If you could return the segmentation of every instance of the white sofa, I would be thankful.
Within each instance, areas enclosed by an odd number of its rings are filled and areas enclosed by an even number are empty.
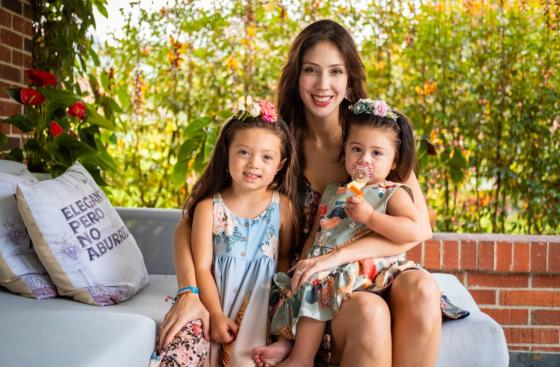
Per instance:
[[[130,300],[114,306],[99,307],[78,303],[65,298],[42,300],[27,299],[0,288],[0,367],[52,367],[56,366],[89,367],[147,367],[155,344],[156,328],[171,305],[163,299],[177,290],[172,259],[172,235],[180,214],[180,210],[118,208],[119,213],[136,240],[143,254],[151,280],[150,285]],[[453,302],[471,312],[468,319],[444,322],[438,367],[507,367],[509,359],[506,342],[502,328],[492,319],[480,311],[470,294],[453,275],[435,274],[438,283]]]

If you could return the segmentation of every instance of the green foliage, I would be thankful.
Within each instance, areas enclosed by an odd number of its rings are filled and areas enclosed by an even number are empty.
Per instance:
[[[76,87],[79,93],[79,85],[75,83],[75,76],[85,73],[87,69],[87,61],[92,60],[96,63],[100,62],[92,46],[93,42],[90,33],[91,27],[95,27],[93,8],[97,9],[102,14],[107,14],[105,7],[107,0],[42,0],[40,1],[32,1],[34,34],[33,43],[33,64],[35,68],[50,71],[59,77],[62,84],[68,89]]]
[[[234,0],[223,4],[202,2],[170,2],[170,6],[151,13],[137,8],[138,21],[128,12],[123,35],[102,46],[99,51],[104,66],[95,68],[94,74],[101,82],[98,93],[118,100],[124,113],[113,135],[105,137],[109,153],[117,158],[118,174],[108,174],[113,202],[118,205],[168,207],[181,205],[193,181],[209,159],[218,130],[228,117],[239,98],[250,95],[260,98],[272,96],[291,41],[304,26],[317,19],[331,18],[347,26],[357,41],[367,71],[368,89],[371,98],[384,98],[411,117],[417,134],[421,169],[419,178],[430,204],[438,213],[437,231],[558,233],[560,226],[560,72],[560,6],[555,3],[521,0],[496,3],[477,1],[383,1],[364,4],[354,2],[301,0],[282,3]]]

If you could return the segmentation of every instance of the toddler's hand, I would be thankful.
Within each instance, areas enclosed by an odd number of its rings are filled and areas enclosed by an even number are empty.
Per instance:
[[[221,313],[215,313],[210,315],[210,329],[211,339],[216,342],[224,344],[225,343],[229,343],[234,340],[238,330],[238,328],[234,321],[228,318],[225,314]]]
[[[366,224],[370,218],[371,214],[373,210],[372,206],[366,201],[362,198],[354,196],[347,197],[347,200],[345,206],[345,213],[355,221],[364,224]]]

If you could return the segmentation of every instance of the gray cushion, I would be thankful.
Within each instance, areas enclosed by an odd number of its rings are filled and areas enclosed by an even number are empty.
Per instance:
[[[102,307],[78,303],[63,297],[41,300],[30,299],[15,295],[0,288],[0,314],[8,314],[29,311],[39,314],[45,311],[83,311],[103,313],[125,313],[141,315],[154,321],[158,324],[162,321],[165,314],[172,304],[164,300],[167,295],[174,295],[177,285],[175,276],[159,275],[151,275],[150,284],[131,299],[121,303],[114,305]],[[0,352],[0,361],[2,360]]]
[[[155,340],[155,325],[153,321],[145,317],[131,314],[95,313],[84,311],[22,310],[18,312],[0,312],[0,324],[2,328],[0,335],[0,362],[2,366],[40,367],[51,366],[72,366],[95,367],[120,366],[147,366]]]
[[[434,275],[440,287],[453,303],[471,312],[470,316],[462,320],[447,321],[443,323],[440,347],[440,352],[437,367],[470,367],[474,366],[481,367],[507,367],[509,363],[509,358],[505,336],[503,330],[499,324],[479,309],[471,295],[455,276],[439,273]]]

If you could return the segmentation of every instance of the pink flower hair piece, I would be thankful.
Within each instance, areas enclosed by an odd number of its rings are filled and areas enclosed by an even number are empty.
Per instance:
[[[269,123],[274,123],[277,119],[277,113],[275,107],[271,102],[267,100],[264,100],[260,102],[261,116],[261,118],[265,121]]]

